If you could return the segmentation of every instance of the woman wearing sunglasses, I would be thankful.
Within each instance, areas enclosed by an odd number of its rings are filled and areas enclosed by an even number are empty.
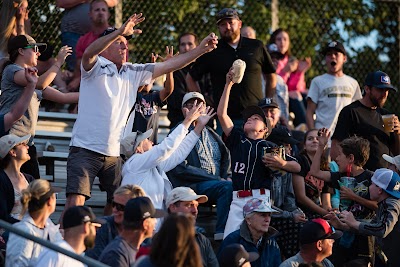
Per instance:
[[[40,53],[46,48],[46,44],[42,43],[37,43],[33,38],[28,35],[19,35],[10,40],[8,46],[9,60],[6,64],[2,74],[0,102],[2,103],[0,110],[0,114],[4,114],[10,111],[13,106],[20,98],[28,83],[25,73],[24,68],[36,67]],[[43,98],[60,103],[78,103],[79,93],[69,93],[65,94],[54,89],[50,85],[64,62],[66,57],[71,54],[71,48],[64,46],[60,51],[55,64],[42,75],[38,77],[36,87],[27,110],[23,116],[11,126],[10,132],[18,136],[23,136],[31,134],[31,141],[34,135],[38,117],[38,113],[40,102]],[[40,178],[36,158],[36,150],[30,141],[30,154],[32,161],[32,166],[28,172],[36,178]]]

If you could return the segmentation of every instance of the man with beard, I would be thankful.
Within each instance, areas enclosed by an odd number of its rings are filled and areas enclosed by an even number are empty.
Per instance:
[[[381,115],[390,114],[389,111],[383,108],[388,96],[390,90],[397,92],[397,89],[391,84],[389,76],[385,73],[381,71],[376,71],[368,74],[365,80],[364,93],[363,98],[343,108],[339,115],[338,122],[332,138],[331,154],[331,158],[335,159],[339,153],[337,146],[339,142],[354,135],[367,139],[370,143],[370,156],[363,168],[373,171],[379,168],[387,167],[387,163],[382,157],[383,154],[392,154],[397,155],[400,151],[400,126],[398,117],[393,114],[391,124],[392,128],[392,132],[388,133],[384,131],[384,123]]]
[[[347,61],[347,57],[345,49],[341,43],[333,40],[332,42],[328,43],[323,52],[325,59],[327,71],[325,74],[315,77],[311,82],[307,98],[306,122],[307,122],[308,129],[317,129],[326,128],[333,132],[336,126],[339,113],[345,107],[353,102],[362,98],[360,87],[357,81],[343,72],[343,64]],[[330,140],[328,142],[328,150],[331,146]],[[314,122],[314,114],[317,116]]]
[[[110,16],[109,9],[106,0],[93,0],[90,4],[90,10],[88,14],[91,22],[91,30],[87,33],[79,38],[76,47],[76,67],[75,65],[73,76],[67,87],[68,91],[78,91],[80,83],[81,75],[80,66],[83,54],[87,47],[101,35],[109,26],[108,20]]]
[[[262,85],[262,73],[266,79],[265,94],[268,98],[275,96],[276,78],[275,69],[272,63],[270,56],[262,42],[258,40],[246,38],[240,35],[240,31],[242,24],[237,11],[231,8],[225,8],[217,13],[216,19],[217,26],[220,34],[220,38],[217,49],[197,59],[186,78],[189,91],[201,91],[197,83],[205,73],[210,73],[213,92],[213,98],[217,106],[222,94],[226,80],[226,75],[236,59],[240,59],[246,62],[246,68],[243,79],[240,84],[234,84],[232,90],[232,94],[229,100],[228,110],[228,114],[236,126],[241,127],[243,122],[241,112],[247,107],[251,105],[257,105],[258,101],[263,98]]]
[[[96,219],[96,217],[90,208],[85,206],[75,206],[68,209],[65,213],[63,221],[64,229],[64,240],[61,240],[58,244],[60,247],[78,254],[83,254],[86,249],[94,247],[96,235],[96,227],[100,227],[105,221],[101,219]],[[72,266],[76,267],[85,266],[83,263],[78,261],[63,254],[50,249],[46,249],[41,253],[35,266],[46,266],[68,267]]]

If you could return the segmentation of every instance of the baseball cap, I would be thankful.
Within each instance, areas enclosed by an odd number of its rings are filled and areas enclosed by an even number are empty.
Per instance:
[[[258,103],[258,107],[262,108],[271,107],[275,108],[279,108],[279,105],[277,103],[274,99],[275,98],[265,98],[261,99]]]
[[[376,170],[371,178],[372,182],[392,196],[396,198],[400,198],[400,177],[397,173],[385,168],[381,168]]]
[[[204,104],[206,102],[204,97],[201,93],[197,92],[188,92],[190,93],[186,93],[183,98],[182,103],[182,107],[184,107],[184,104],[191,99],[197,98],[198,99],[202,100]]]
[[[276,127],[274,128],[273,128],[271,133],[268,137],[267,140],[272,142],[278,145],[282,145],[286,144],[295,145],[300,143],[299,141],[294,138],[287,127]]]
[[[243,208],[243,216],[245,217],[250,214],[254,212],[274,213],[278,213],[280,212],[272,208],[270,197],[270,191],[267,189],[265,189],[266,193],[266,198],[261,199],[257,198],[253,198],[247,201]]]
[[[95,225],[93,226],[100,227],[101,227],[101,224],[105,224],[106,222],[105,220],[96,218],[96,217],[91,208],[90,207],[82,206],[74,206],[69,208],[68,208],[65,213],[63,219],[63,225],[64,229],[66,229],[78,226],[88,222],[90,222]]]
[[[218,12],[216,16],[216,24],[217,24],[224,19],[230,18],[232,19],[236,19],[240,20],[238,13],[235,9],[231,8],[224,8]]]
[[[346,51],[342,43],[341,43],[337,41],[332,41],[328,43],[322,52],[324,56],[325,55],[329,52],[327,51],[334,50],[343,53],[345,55],[346,55]]]
[[[32,48],[35,46],[37,46],[38,47],[40,52],[44,52],[46,50],[47,46],[47,44],[45,43],[36,43],[36,42],[31,36],[27,35],[19,35],[15,37],[10,39],[8,43],[8,53],[10,54],[11,52],[16,50],[20,48]]]
[[[121,140],[120,144],[121,154],[126,156],[128,158],[134,154],[137,148],[142,141],[148,138],[152,135],[153,131],[154,130],[150,129],[143,133],[139,131],[135,132],[133,132],[129,134]]]
[[[249,106],[242,111],[243,119],[243,120],[245,124],[248,119],[248,118],[254,115],[259,115],[262,119],[263,121],[266,125],[268,129],[268,131],[266,134],[267,137],[272,131],[272,127],[269,119],[266,118],[264,113],[262,109],[260,107],[256,106]]]
[[[23,143],[28,143],[29,140],[31,136],[29,133],[28,135],[21,137],[17,136],[13,134],[7,134],[9,135],[2,136],[0,139],[0,158],[2,158],[6,157],[10,150],[16,146],[17,145]]]
[[[369,72],[365,80],[365,85],[382,89],[390,89],[396,92],[397,92],[397,88],[392,85],[391,82],[390,77],[385,73],[381,71],[377,71],[373,72]]]
[[[382,157],[387,161],[392,164],[396,166],[396,167],[400,172],[400,155],[398,155],[394,157],[392,157],[386,154],[383,154]]]
[[[117,30],[119,28],[113,27],[108,27],[101,35],[100,33],[100,37],[102,37],[107,35]],[[128,36],[124,36],[126,40],[130,40],[133,36],[134,35],[130,35]]]
[[[189,201],[196,200],[200,203],[204,203],[208,201],[208,197],[205,195],[197,195],[194,190],[188,187],[175,187],[168,195],[166,201],[166,206],[169,207],[170,205],[179,201]]]
[[[137,198],[130,199],[125,206],[124,213],[124,225],[128,226],[132,223],[139,222],[146,219],[151,218],[161,218],[166,216],[168,214],[163,210],[159,209],[155,209],[151,200],[147,197],[135,197]]]
[[[248,262],[252,262],[258,259],[259,258],[259,254],[255,252],[247,252],[244,247],[240,244],[232,244],[223,248],[218,258],[220,267],[239,267],[244,265],[244,263]]]
[[[300,244],[308,244],[316,242],[319,240],[326,239],[336,239],[340,238],[343,234],[342,231],[336,230],[325,220],[321,218],[317,218],[312,220],[305,223],[300,231],[299,236],[299,240]]]
[[[269,53],[271,56],[274,55],[279,59],[281,59],[285,57],[285,55],[280,52],[277,45],[274,42],[273,44],[269,44],[267,47],[267,49]]]

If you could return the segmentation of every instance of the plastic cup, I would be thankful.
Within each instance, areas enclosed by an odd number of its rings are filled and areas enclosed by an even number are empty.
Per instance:
[[[388,114],[386,115],[382,115],[382,117],[384,125],[384,131],[388,133],[395,131],[393,129],[393,122],[394,114]]]
[[[341,177],[339,181],[339,185],[342,186],[344,186],[353,190],[355,188],[356,184],[356,179],[352,177]],[[340,199],[340,203],[339,207],[341,211],[346,210],[348,209],[352,202],[351,200],[345,199]]]

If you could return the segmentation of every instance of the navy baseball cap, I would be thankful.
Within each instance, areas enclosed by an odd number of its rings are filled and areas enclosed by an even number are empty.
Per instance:
[[[216,16],[216,24],[220,24],[218,23],[224,19],[228,19],[227,18],[240,20],[238,13],[235,9],[229,8],[224,8],[218,12]]]
[[[342,43],[341,43],[337,41],[332,41],[328,43],[322,52],[324,56],[325,55],[331,50],[334,50],[343,53],[346,57],[346,51]]]
[[[109,27],[99,36],[101,37],[105,36],[117,30],[117,28],[115,27]],[[124,36],[126,40],[129,40],[134,36],[132,35],[128,36]]]
[[[300,244],[308,244],[316,242],[320,240],[327,239],[335,239],[335,240],[339,238],[343,235],[343,231],[336,230],[325,220],[321,218],[317,218],[307,222],[303,226],[299,233],[299,240]]]
[[[124,213],[124,225],[128,226],[135,222],[139,222],[148,218],[161,218],[167,216],[167,213],[163,210],[159,209],[155,209],[151,200],[147,197],[138,197],[129,200],[125,206]]]
[[[280,109],[279,108],[279,105],[277,103],[274,99],[275,98],[265,98],[261,99],[258,103],[258,107],[263,108],[271,107],[276,108]]]
[[[91,208],[86,206],[73,206],[66,210],[66,211],[63,218],[63,225],[64,229],[66,229],[78,226],[83,224],[89,222],[93,224],[97,227],[100,227],[101,225],[106,223],[107,222],[103,219],[96,218],[96,217]]]
[[[396,92],[397,92],[397,88],[392,85],[391,82],[390,77],[385,73],[381,71],[377,71],[373,72],[369,72],[365,80],[365,85],[370,87],[374,87],[382,89],[390,89]]]
[[[222,267],[239,267],[243,266],[246,262],[252,262],[258,259],[260,255],[256,252],[247,252],[244,247],[240,244],[231,244],[222,249],[218,259],[219,261],[219,265]]]
[[[301,143],[296,139],[294,138],[287,127],[277,127],[273,128],[271,133],[268,137],[267,140],[272,142],[278,145],[283,145],[287,144],[294,145]]]

